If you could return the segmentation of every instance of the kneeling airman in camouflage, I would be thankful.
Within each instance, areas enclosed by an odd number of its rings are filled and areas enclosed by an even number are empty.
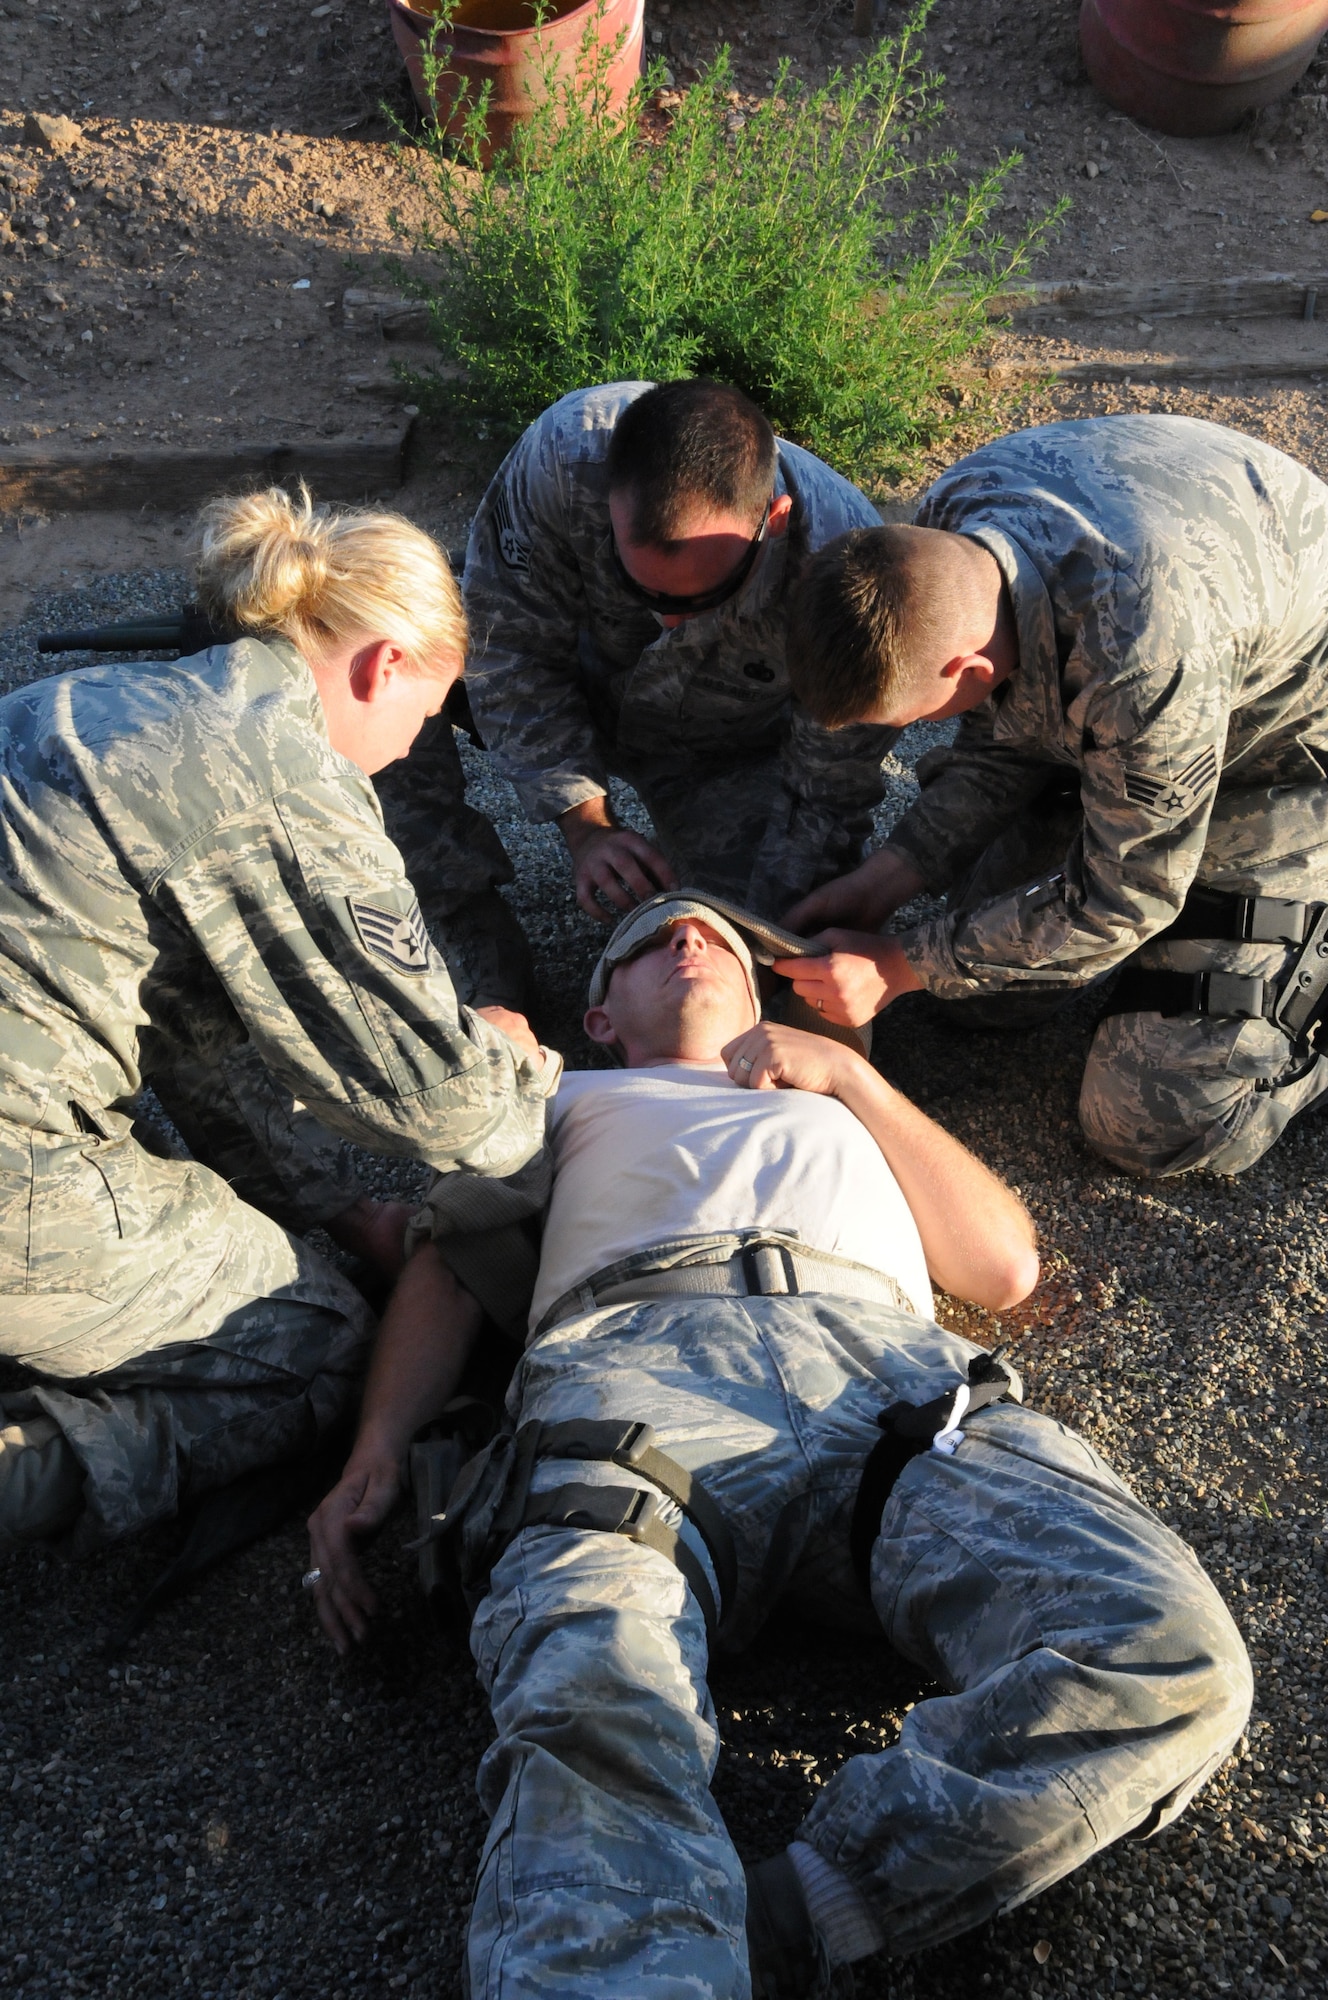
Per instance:
[[[763,414],[738,390],[696,379],[656,386],[623,382],[567,395],[528,428],[495,477],[473,522],[463,584],[474,644],[466,683],[478,726],[499,770],[512,781],[531,820],[556,820],[572,854],[580,906],[601,917],[606,903],[621,911],[681,878],[769,916],[856,860],[883,792],[883,761],[896,732],[873,725],[831,737],[790,698],[786,616],[791,581],[803,556],[851,528],[876,525],[878,514],[856,489],[807,452],[777,438]],[[606,794],[611,773],[634,785],[654,820],[655,842],[618,825]]]
[[[374,796],[368,775],[403,754],[460,672],[467,634],[458,592],[439,550],[401,518],[373,514],[322,516],[274,491],[206,509],[199,586],[214,624],[253,635],[171,664],[97,667],[40,681],[0,702],[0,1295],[0,1545],[72,1532],[89,1548],[172,1513],[180,1500],[307,1447],[345,1408],[356,1389],[374,1320],[358,1290],[294,1232],[322,1222],[342,1245],[391,1269],[400,1262],[405,1210],[361,1194],[346,1143],[488,1175],[517,1169],[541,1144],[545,1096],[558,1069],[517,1016],[460,1010]],[[149,1084],[194,1155],[170,1158],[135,1119]]]
[[[1034,428],[988,445],[952,468],[924,495],[914,525],[846,535],[812,562],[795,616],[794,690],[823,725],[963,717],[952,746],[921,760],[922,794],[878,853],[786,914],[797,929],[829,924],[833,955],[779,967],[828,1019],[864,1022],[903,992],[925,987],[976,1026],[1036,1020],[1074,991],[1123,966],[1092,1041],[1079,1109],[1089,1143],[1120,1168],[1158,1176],[1203,1167],[1233,1175],[1260,1158],[1292,1118],[1328,1090],[1328,490],[1302,466],[1260,442],[1193,419],[1123,416]],[[949,892],[946,913],[893,938],[878,935],[890,914],[922,890]]]

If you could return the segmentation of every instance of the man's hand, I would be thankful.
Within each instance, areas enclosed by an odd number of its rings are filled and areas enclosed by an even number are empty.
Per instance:
[[[833,1024],[862,1026],[902,993],[921,989],[922,982],[908,962],[897,939],[852,931],[828,930],[815,940],[831,947],[827,956],[777,960],[773,971],[790,980],[796,992]]]
[[[381,1526],[399,1495],[401,1480],[399,1460],[391,1454],[364,1459],[351,1458],[340,1480],[309,1519],[311,1565],[322,1572],[313,1590],[316,1615],[337,1652],[344,1657],[354,1642],[362,1641],[379,1605],[377,1595],[364,1575],[354,1548],[354,1539]]]
[[[574,865],[577,906],[604,923],[613,920],[600,901],[601,897],[616,910],[625,913],[662,890],[677,888],[677,878],[662,854],[640,835],[613,822],[606,797],[600,796],[568,809],[558,819]]]
[[[752,1089],[798,1089],[836,1097],[849,1082],[855,1067],[867,1067],[863,1058],[843,1044],[818,1035],[783,1026],[760,1023],[723,1047],[721,1054],[733,1082]]]
[[[868,856],[858,868],[814,891],[789,909],[782,921],[791,929],[805,935],[824,925],[840,925],[862,930],[878,931],[890,915],[926,887],[924,878],[902,851],[887,846]]]
[[[541,1046],[524,1015],[498,1005],[476,1007],[472,1010],[504,1035],[526,1054],[534,1056],[539,1055]]]

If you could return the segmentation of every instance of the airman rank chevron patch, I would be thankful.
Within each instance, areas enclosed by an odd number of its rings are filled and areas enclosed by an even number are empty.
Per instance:
[[[1126,774],[1124,787],[1126,795],[1131,801],[1171,817],[1187,814],[1215,781],[1218,773],[1216,749],[1211,744],[1199,752],[1183,770],[1173,778],[1160,778],[1132,772]]]
[[[364,948],[401,971],[424,972],[429,968],[429,939],[418,900],[404,916],[399,912],[382,910],[348,898],[348,906]]]
[[[501,494],[492,511],[492,520],[500,558],[509,568],[524,573],[529,571],[530,544],[520,535],[514,522],[506,495]]]

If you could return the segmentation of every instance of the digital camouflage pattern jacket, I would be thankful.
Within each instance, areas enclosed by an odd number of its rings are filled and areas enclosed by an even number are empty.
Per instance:
[[[905,952],[927,988],[949,999],[1012,987],[1087,983],[1172,922],[1196,876],[1247,892],[1260,885],[1260,792],[1289,787],[1303,788],[1305,887],[1322,895],[1328,837],[1328,487],[1268,444],[1195,419],[1130,415],[1036,427],[991,443],[949,469],[922,498],[916,523],[970,536],[990,551],[1004,572],[1018,628],[1019,666],[993,697],[962,719],[953,747],[922,762],[923,794],[890,834],[938,892],[956,883],[994,838],[1031,805],[1057,771],[1078,773],[1084,827],[1059,872],[957,917],[941,917],[906,934]],[[1295,896],[1295,869],[1279,854],[1277,895]],[[1221,826],[1221,865],[1203,866]]]
[[[785,659],[788,587],[800,557],[852,528],[879,526],[879,515],[859,491],[808,452],[782,441],[776,490],[795,497],[789,532],[768,544],[748,584],[727,604],[667,632],[622,583],[612,558],[606,459],[618,414],[652,385],[632,381],[581,391],[562,398],[529,427],[497,472],[474,519],[467,554],[464,589],[473,638],[466,683],[481,734],[533,820],[552,820],[572,806],[605,793],[610,771],[633,780],[656,769],[695,769],[699,786],[736,762],[777,757],[782,783],[753,875],[752,897],[763,908],[766,881],[793,895],[816,880],[830,825],[868,814],[883,796],[882,761],[898,732],[862,727],[832,734],[815,724],[792,702]],[[723,811],[722,782],[715,782],[710,809]]]
[[[459,1009],[445,966],[431,944],[367,776],[330,746],[315,681],[288,642],[245,640],[172,663],[96,667],[40,681],[0,701],[0,1130],[124,1133],[140,1086],[175,1049],[210,1060],[247,1041],[279,1083],[336,1134],[378,1151],[494,1174],[510,1173],[538,1149],[556,1063],[526,1058],[479,1017]]]

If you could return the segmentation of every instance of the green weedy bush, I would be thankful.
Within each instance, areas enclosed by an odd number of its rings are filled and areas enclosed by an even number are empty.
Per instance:
[[[438,280],[414,289],[429,302],[435,340],[454,378],[412,377],[418,400],[484,417],[513,434],[565,392],[596,382],[709,374],[738,384],[765,407],[779,429],[868,486],[881,486],[957,419],[943,393],[989,328],[983,302],[1009,285],[1048,218],[1012,247],[991,226],[1013,159],[923,211],[895,213],[901,191],[928,168],[907,150],[937,112],[936,79],[921,68],[920,37],[931,0],[926,0],[898,36],[814,90],[781,67],[772,96],[742,124],[725,98],[733,79],[725,50],[686,94],[666,130],[652,134],[640,121],[646,98],[665,81],[659,65],[642,81],[622,119],[606,122],[595,113],[608,55],[583,42],[576,79],[546,71],[547,101],[482,174],[483,101],[471,105],[459,168],[435,131],[426,141],[434,219],[418,246],[437,258]]]

